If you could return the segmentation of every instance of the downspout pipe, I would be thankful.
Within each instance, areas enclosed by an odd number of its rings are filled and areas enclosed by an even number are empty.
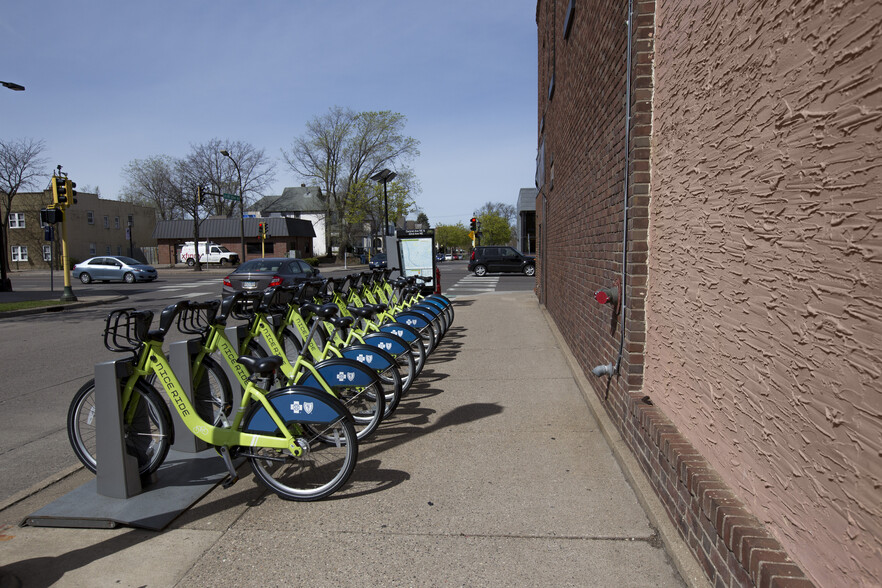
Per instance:
[[[627,36],[626,79],[625,149],[625,166],[623,200],[623,234],[621,280],[621,298],[620,305],[621,313],[620,342],[617,360],[615,366],[615,374],[619,376],[622,360],[625,341],[627,287],[628,223],[629,197],[630,133],[632,85],[632,34],[633,12],[633,0],[628,0]]]

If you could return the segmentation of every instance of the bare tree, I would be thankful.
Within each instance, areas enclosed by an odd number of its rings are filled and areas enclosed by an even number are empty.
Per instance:
[[[232,194],[242,197],[241,212],[269,189],[275,177],[275,162],[268,157],[263,150],[243,141],[224,141],[215,138],[205,143],[191,146],[191,151],[185,159],[187,169],[192,179],[207,186],[208,191],[217,194]],[[210,214],[229,217],[235,214],[236,202],[216,195],[209,195],[206,200]],[[224,151],[230,155],[223,155]]]
[[[323,115],[315,118],[307,123],[305,135],[295,139],[290,154],[283,151],[284,160],[297,175],[308,182],[318,184],[322,189],[326,205],[325,218],[330,219],[332,210],[343,210],[343,200],[345,193],[338,194],[341,176],[345,174],[344,169],[344,151],[356,114],[351,110],[336,106]],[[326,250],[330,251],[330,231],[325,231],[326,239]]]
[[[122,201],[155,208],[159,220],[170,220],[176,218],[183,211],[177,206],[178,188],[174,183],[177,161],[168,155],[159,155],[143,159],[134,159],[124,167],[122,174],[127,183],[120,197]]]
[[[342,222],[340,256],[345,251],[349,238],[346,221],[349,202],[363,200],[360,196],[364,191],[363,182],[383,168],[402,167],[413,158],[419,155],[417,140],[402,133],[407,119],[404,115],[387,111],[357,113],[349,109],[334,107],[325,115],[317,117],[307,124],[306,135],[296,139],[290,152],[284,154],[285,160],[294,172],[301,178],[314,181],[322,186],[328,199],[328,209],[334,211]]]
[[[20,191],[38,187],[40,178],[45,178],[48,174],[41,170],[47,164],[47,160],[41,156],[45,148],[45,142],[41,140],[26,139],[10,140],[0,140],[0,209],[0,291],[12,291],[11,282],[7,276],[8,261],[7,254],[7,237],[8,219],[14,197]]]

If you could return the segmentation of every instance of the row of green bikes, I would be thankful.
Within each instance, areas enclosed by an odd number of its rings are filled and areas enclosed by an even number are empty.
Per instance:
[[[126,451],[137,458],[139,473],[146,478],[158,470],[174,441],[173,410],[192,434],[219,452],[229,472],[223,483],[227,488],[238,480],[237,463],[247,459],[257,479],[285,500],[312,501],[329,496],[345,484],[356,466],[359,441],[370,436],[395,409],[454,320],[452,301],[439,294],[423,294],[424,283],[417,277],[390,279],[391,269],[305,282],[291,287],[274,287],[261,292],[238,293],[220,300],[178,302],[160,311],[158,328],[152,328],[154,313],[148,310],[124,309],[112,311],[105,320],[104,345],[111,351],[132,354],[130,374],[119,382]],[[96,406],[96,383],[91,379],[77,393],[71,402],[67,422],[68,438],[77,457],[92,472],[97,471],[96,423],[102,407]],[[175,373],[163,347],[173,326],[195,343],[191,347],[188,373]]]

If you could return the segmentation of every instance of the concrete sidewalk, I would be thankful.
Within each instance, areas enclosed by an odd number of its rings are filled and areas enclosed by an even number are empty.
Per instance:
[[[349,484],[329,500],[313,503],[284,502],[255,483],[246,465],[240,482],[227,491],[218,487],[161,533],[135,529],[91,530],[17,526],[24,518],[92,477],[83,469],[0,511],[0,587],[21,586],[201,586],[233,583],[242,586],[308,585],[459,586],[705,586],[705,578],[650,496],[640,489],[639,472],[622,471],[613,433],[602,414],[596,417],[580,388],[580,376],[571,373],[569,357],[532,292],[491,294],[456,300],[456,321],[397,411],[371,439],[361,444],[358,464]]]

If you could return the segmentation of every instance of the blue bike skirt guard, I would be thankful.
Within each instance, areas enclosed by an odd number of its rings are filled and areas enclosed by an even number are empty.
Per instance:
[[[363,388],[369,386],[373,383],[379,381],[370,368],[366,368],[354,361],[344,358],[326,360],[314,366],[319,375],[332,389],[336,387],[353,386]],[[323,387],[311,372],[307,371],[296,384],[319,388]]]
[[[348,347],[340,350],[344,358],[355,360],[364,365],[376,371],[387,370],[393,364],[389,360],[389,356],[384,353],[377,347],[371,348],[367,345],[361,345],[354,348]]]
[[[324,391],[299,391],[283,389],[268,399],[283,421],[287,423],[328,424],[336,422],[343,416],[338,408],[325,399],[330,398]],[[261,407],[249,420],[246,432],[254,434],[273,434],[279,429],[265,408]]]
[[[395,357],[411,350],[410,348],[402,338],[394,335],[394,333],[373,333],[363,337],[365,344],[373,346]],[[404,332],[401,328],[398,330]]]

